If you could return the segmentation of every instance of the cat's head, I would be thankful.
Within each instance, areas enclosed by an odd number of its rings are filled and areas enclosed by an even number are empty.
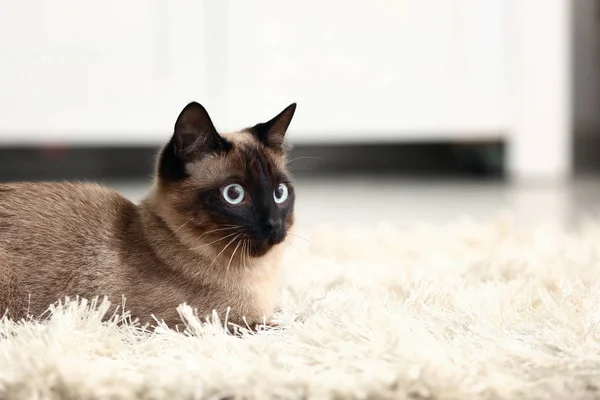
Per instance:
[[[274,246],[283,242],[294,222],[294,208],[295,194],[290,175],[286,167],[286,151],[284,138],[297,106],[293,103],[272,119],[235,133],[218,133],[208,113],[202,105],[192,102],[183,109],[176,121],[173,136],[160,153],[157,166],[158,202],[162,211],[161,216],[178,237],[189,247],[198,249],[209,248],[223,254],[233,254],[234,249],[252,257],[259,257],[265,254]]]

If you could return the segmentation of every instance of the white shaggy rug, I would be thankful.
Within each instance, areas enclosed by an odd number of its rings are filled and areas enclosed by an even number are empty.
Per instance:
[[[549,226],[520,230],[507,218],[488,223],[458,222],[447,226],[399,228],[384,226],[357,229],[323,228],[304,236],[310,243],[298,239],[288,256],[277,316],[284,328],[238,338],[224,335],[218,325],[202,325],[185,306],[180,308],[189,328],[183,334],[166,329],[151,332],[99,322],[104,305],[90,312],[84,304],[70,303],[58,308],[46,322],[17,324],[4,320],[0,323],[0,399],[270,399],[402,399],[519,399],[524,398],[573,399],[600,398],[600,224],[587,226],[573,233]]]

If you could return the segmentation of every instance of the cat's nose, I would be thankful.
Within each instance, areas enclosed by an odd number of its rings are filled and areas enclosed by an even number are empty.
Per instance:
[[[276,244],[281,242],[285,237],[285,231],[283,225],[283,221],[276,219],[268,219],[263,221],[262,225],[263,231],[266,236],[267,241],[271,244]]]
[[[274,219],[267,219],[262,222],[262,227],[265,232],[269,233],[273,231],[276,227],[277,225],[277,221]]]

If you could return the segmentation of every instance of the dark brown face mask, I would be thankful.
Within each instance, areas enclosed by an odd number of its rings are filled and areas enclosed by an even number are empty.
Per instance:
[[[223,243],[217,243],[221,247],[227,243],[243,245],[249,255],[259,257],[268,252],[271,247],[282,242],[293,223],[295,192],[286,165],[286,152],[284,138],[296,108],[295,103],[289,106],[271,120],[233,134],[221,134],[217,132],[205,108],[194,101],[185,107],[176,121],[173,136],[160,154],[158,166],[158,178],[167,198],[175,199],[173,205],[174,211],[181,214],[176,220],[192,220],[187,229],[196,229],[197,235],[231,227],[230,241],[224,234]]]

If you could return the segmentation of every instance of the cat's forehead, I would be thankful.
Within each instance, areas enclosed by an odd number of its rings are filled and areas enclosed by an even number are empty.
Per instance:
[[[210,186],[219,185],[233,176],[242,177],[248,180],[259,180],[267,178],[275,179],[288,174],[284,156],[260,145],[251,133],[243,131],[229,134],[220,135],[234,145],[226,154],[210,155],[187,166],[187,171],[196,182],[204,186]]]
[[[235,147],[242,148],[250,146],[255,146],[258,142],[256,138],[250,131],[245,130],[237,132],[229,133],[222,133],[219,135],[231,143],[233,143]]]

